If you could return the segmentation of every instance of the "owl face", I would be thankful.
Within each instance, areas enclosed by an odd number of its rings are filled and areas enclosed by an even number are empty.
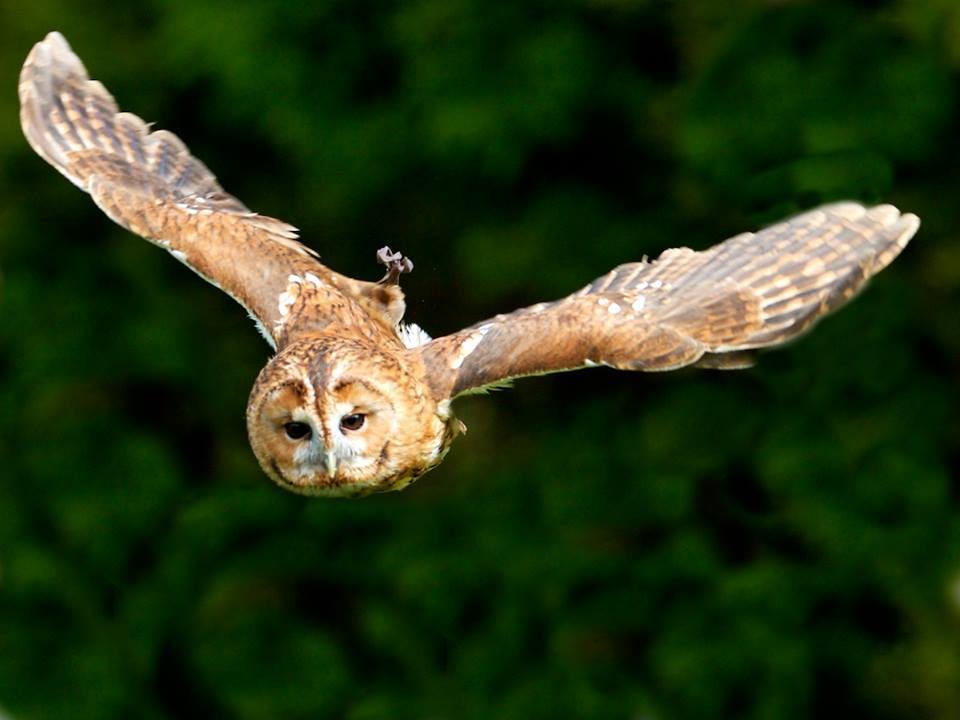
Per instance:
[[[438,462],[448,446],[449,421],[427,394],[416,393],[417,383],[395,357],[382,354],[375,347],[341,342],[331,343],[324,338],[289,346],[264,368],[252,392],[247,414],[250,442],[264,471],[281,486],[304,494],[330,496],[352,496],[401,488]]]

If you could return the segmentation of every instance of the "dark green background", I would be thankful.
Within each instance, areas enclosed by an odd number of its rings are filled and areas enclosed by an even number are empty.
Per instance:
[[[960,303],[960,5],[953,0],[867,2],[414,0],[409,2],[152,0],[139,3],[5,0],[0,8],[0,705],[15,718],[604,718],[956,718],[960,712]],[[112,225],[84,196],[29,151],[17,125],[16,77],[25,54],[50,29],[59,29],[125,108],[176,132],[253,209],[293,222],[333,268],[376,279],[375,250],[386,242],[413,257],[408,317],[438,335],[514,307],[564,295],[621,262],[682,244],[698,248],[818,203],[841,198],[891,202],[924,218],[917,239],[856,303],[746,372],[633,375],[603,370],[526,380],[512,390],[457,403],[469,430],[442,467],[405,492],[355,501],[313,501],[284,493],[265,480],[247,445],[243,415],[248,388],[269,353],[242,310],[157,249]]]

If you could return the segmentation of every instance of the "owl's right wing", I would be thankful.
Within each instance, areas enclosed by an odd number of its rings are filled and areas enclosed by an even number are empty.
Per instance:
[[[284,298],[292,275],[302,279],[311,275],[341,285],[355,282],[331,272],[315,258],[315,253],[297,241],[297,229],[281,221],[256,214],[223,190],[212,173],[171,133],[161,130],[151,132],[147,124],[134,114],[120,113],[113,98],[101,83],[89,79],[83,64],[60,33],[53,32],[34,46],[24,63],[19,82],[22,128],[33,149],[77,186],[89,193],[100,208],[116,223],[164,248],[211,283],[228,293],[248,310],[267,341],[275,347],[284,318]]]
[[[798,336],[820,318],[852,298],[869,277],[886,267],[902,250],[919,227],[919,219],[886,204],[867,209],[857,203],[840,203],[813,210],[754,233],[743,233],[699,253],[683,247],[664,251],[657,260],[623,264],[566,298],[504,314],[417,347],[435,398],[450,398],[519,377],[600,365],[629,370],[669,370],[692,364],[725,368],[742,367],[752,349],[779,345]]]

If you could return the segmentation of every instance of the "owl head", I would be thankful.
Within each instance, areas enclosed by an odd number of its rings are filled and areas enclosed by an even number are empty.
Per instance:
[[[441,461],[460,424],[438,406],[396,354],[385,354],[372,344],[333,339],[328,336],[292,343],[263,368],[252,390],[247,410],[248,432],[252,448],[263,470],[279,485],[299,493],[322,496],[355,496],[374,492],[400,489]]]

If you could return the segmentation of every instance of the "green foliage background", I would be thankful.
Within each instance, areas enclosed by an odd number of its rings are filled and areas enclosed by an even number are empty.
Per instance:
[[[15,718],[716,718],[956,718],[960,712],[960,304],[960,165],[957,94],[960,71],[960,6],[954,0],[846,2],[591,0],[323,0],[144,0],[137,3],[6,0],[0,7],[0,374],[0,705]],[[894,202],[925,220],[913,245],[859,300],[801,341],[745,372],[639,376],[600,371],[526,380],[509,392],[459,402],[469,430],[444,465],[406,492],[356,501],[312,501],[286,494],[266,482],[247,447],[243,417],[246,394],[268,351],[239,307],[156,249],[113,226],[85,197],[29,151],[17,123],[16,76],[29,47],[51,29],[59,29],[125,108],[180,134],[232,192],[258,211],[292,221],[329,264],[343,272],[375,279],[374,250],[387,242],[415,258],[408,317],[437,335],[506,309],[563,295],[621,262],[681,244],[697,248],[817,203],[842,198]]]

